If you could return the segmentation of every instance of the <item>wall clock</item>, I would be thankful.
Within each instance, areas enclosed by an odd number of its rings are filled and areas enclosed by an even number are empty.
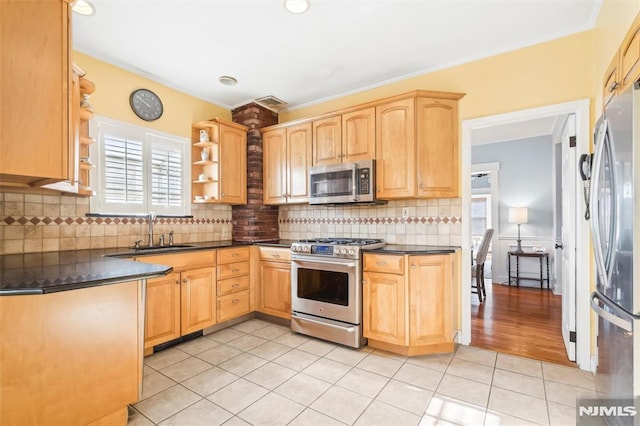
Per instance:
[[[132,92],[130,96],[130,105],[134,113],[143,120],[148,121],[154,121],[161,117],[163,113],[163,105],[159,97],[153,92],[147,89],[137,89]]]

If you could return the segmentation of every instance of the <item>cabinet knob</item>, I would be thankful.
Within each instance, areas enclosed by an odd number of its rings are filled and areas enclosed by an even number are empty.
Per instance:
[[[411,268],[415,269],[417,266],[416,264],[411,264]]]
[[[236,304],[240,302],[240,300],[238,299],[234,299],[233,301],[232,299],[232,304]]]
[[[235,258],[241,256],[237,253],[233,253],[232,256],[233,257]]]
[[[380,188],[376,188],[376,192],[380,192]]]
[[[379,261],[378,260],[377,265],[382,266],[386,266],[387,264],[387,262],[385,261]]]
[[[421,183],[419,187],[420,190],[424,190],[424,184]]]
[[[239,269],[234,268],[233,270],[232,268],[232,273],[236,273],[240,271]]]
[[[276,258],[280,258],[280,255],[278,254],[272,254],[272,257]]]
[[[618,82],[614,81],[609,85],[608,90],[610,92],[612,92],[616,90],[619,84]]]
[[[177,279],[176,278],[175,284],[179,285],[180,283],[181,282]]]
[[[236,284],[234,284],[230,287],[234,288],[238,288],[240,286],[237,282]]]
[[[366,280],[362,280],[362,284],[364,285],[368,282]]]
[[[221,197],[225,197],[225,193],[223,191],[221,194]]]
[[[186,278],[185,277],[182,281],[182,283],[187,284],[188,283],[188,279]]]

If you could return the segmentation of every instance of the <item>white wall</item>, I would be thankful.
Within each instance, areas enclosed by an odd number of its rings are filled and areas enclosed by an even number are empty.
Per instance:
[[[472,147],[472,164],[495,162],[501,163],[498,178],[500,187],[498,221],[494,227],[498,235],[497,244],[493,249],[493,262],[494,282],[506,283],[508,274],[507,263],[507,252],[516,248],[517,226],[508,222],[508,208],[515,206],[528,207],[528,223],[521,226],[522,245],[525,250],[540,246],[545,247],[550,255],[550,268],[553,286],[553,261],[555,237],[553,233],[554,213],[553,204],[554,188],[553,173],[553,147],[551,135],[512,141],[481,145]],[[539,277],[539,264],[537,259],[520,259],[521,277]],[[521,281],[521,285],[538,286],[538,281]],[[546,277],[546,264],[543,271]],[[512,271],[516,270],[512,262]]]

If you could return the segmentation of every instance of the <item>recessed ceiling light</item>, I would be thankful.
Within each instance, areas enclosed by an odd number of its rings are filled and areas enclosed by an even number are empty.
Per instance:
[[[87,0],[76,0],[72,5],[72,10],[77,13],[81,15],[89,16],[95,14],[95,9],[94,5]]]
[[[239,81],[235,78],[230,76],[220,76],[218,79],[221,84],[228,86],[235,86],[238,82]]]
[[[301,14],[307,11],[310,5],[308,0],[284,0],[284,5],[285,9],[291,13],[297,14]]]

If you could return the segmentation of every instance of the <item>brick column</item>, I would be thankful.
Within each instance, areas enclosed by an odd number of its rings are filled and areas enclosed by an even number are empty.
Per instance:
[[[278,123],[278,114],[256,103],[251,103],[232,110],[232,121],[249,127],[247,139],[247,205],[232,206],[232,222],[233,226],[232,237],[234,241],[261,241],[279,239],[278,216],[278,206],[263,206],[263,147],[260,129]]]

